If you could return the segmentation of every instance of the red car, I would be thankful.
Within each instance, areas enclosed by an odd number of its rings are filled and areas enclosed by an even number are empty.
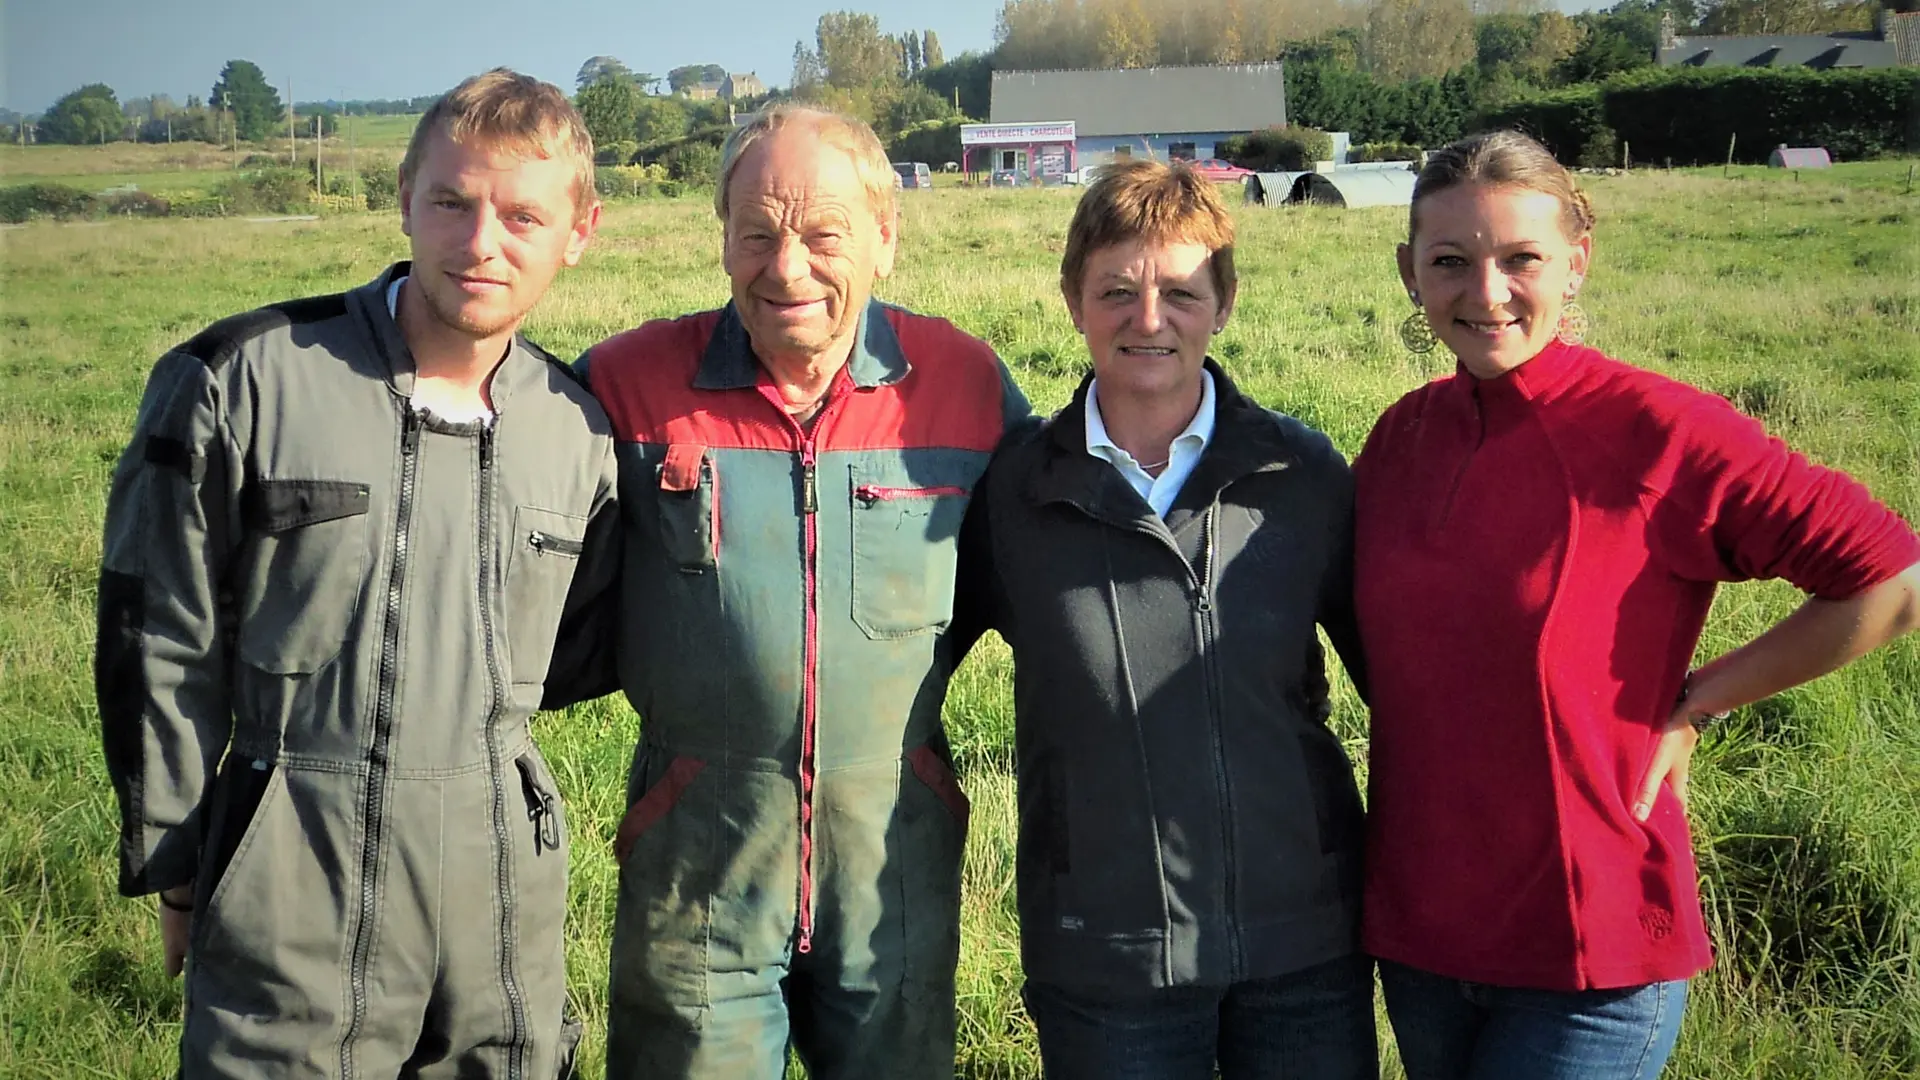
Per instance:
[[[1217,182],[1241,182],[1246,177],[1252,174],[1252,170],[1237,166],[1217,158],[1190,160],[1186,164],[1201,176]]]

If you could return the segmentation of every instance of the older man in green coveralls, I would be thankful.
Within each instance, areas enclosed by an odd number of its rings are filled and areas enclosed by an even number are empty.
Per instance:
[[[891,270],[896,244],[893,171],[867,126],[821,110],[782,106],[751,119],[728,140],[717,201],[733,301],[724,309],[650,323],[592,348],[580,363],[614,425],[626,540],[618,680],[644,721],[618,841],[622,873],[613,944],[608,1076],[625,1078],[780,1078],[790,1044],[817,1078],[945,1078],[953,1072],[958,907],[967,805],[952,772],[939,714],[951,668],[941,642],[952,608],[957,533],[973,486],[1004,431],[1030,411],[991,348],[946,323],[871,300],[873,283]]]

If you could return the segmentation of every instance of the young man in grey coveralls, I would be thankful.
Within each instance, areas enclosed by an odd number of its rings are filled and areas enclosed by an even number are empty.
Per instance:
[[[279,304],[221,321],[163,356],[151,376],[130,446],[117,466],[107,509],[96,675],[106,757],[121,808],[120,886],[125,895],[159,894],[168,971],[187,970],[183,1077],[556,1077],[569,1056],[562,950],[568,848],[552,775],[529,739],[528,720],[568,650],[605,640],[584,619],[613,578],[616,473],[606,416],[568,370],[515,333],[562,265],[575,265],[597,226],[590,140],[578,115],[556,87],[499,69],[462,82],[422,119],[401,167],[402,223],[413,257],[352,292]]]

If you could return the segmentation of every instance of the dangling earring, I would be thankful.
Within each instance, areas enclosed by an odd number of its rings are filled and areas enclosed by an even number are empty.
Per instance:
[[[1556,330],[1555,336],[1561,343],[1571,346],[1578,346],[1583,344],[1590,325],[1589,317],[1577,301],[1569,299],[1563,307]]]
[[[1409,292],[1409,298],[1416,307],[1399,325],[1398,332],[1404,347],[1414,355],[1424,355],[1431,352],[1438,343],[1438,339],[1424,310],[1420,305],[1417,293]]]

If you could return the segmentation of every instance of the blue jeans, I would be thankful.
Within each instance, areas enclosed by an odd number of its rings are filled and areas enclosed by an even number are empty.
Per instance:
[[[1457,980],[1383,960],[1379,964],[1387,1012],[1409,1080],[1652,1080],[1660,1074],[1677,1041],[1688,988],[1685,980],[1614,989],[1571,992],[1502,987]]]
[[[1037,1027],[1044,1074],[1050,1080],[1214,1080],[1216,1066],[1222,1080],[1378,1080],[1378,1052],[1375,1036],[1372,965],[1367,957],[1351,956],[1283,976],[1239,982],[1225,987],[1176,987],[1129,999],[1093,1000],[1030,980],[1022,991],[1026,1006]]]

